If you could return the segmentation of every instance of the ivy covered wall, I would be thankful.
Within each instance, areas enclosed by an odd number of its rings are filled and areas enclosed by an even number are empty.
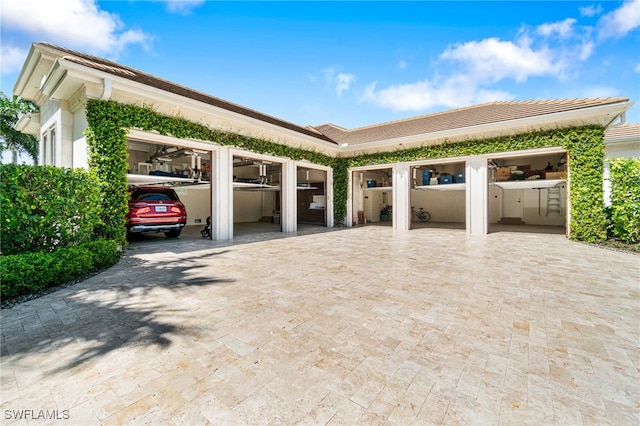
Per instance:
[[[147,107],[108,101],[89,100],[87,106],[88,129],[86,133],[90,154],[90,165],[96,169],[101,180],[101,188],[104,225],[100,232],[104,238],[125,241],[125,217],[127,209],[126,173],[127,165],[126,137],[127,129],[135,128],[180,138],[187,138],[213,142],[218,145],[233,146],[258,153],[308,161],[333,168],[334,202],[334,215],[336,223],[342,223],[346,217],[348,193],[349,167],[493,153],[556,146],[562,147],[569,152],[571,223],[570,239],[600,242],[606,238],[606,220],[602,185],[604,154],[604,128],[597,126],[589,126],[531,133],[483,140],[475,140],[351,157],[334,158],[317,152],[291,147],[264,140],[217,130],[177,117],[172,117],[160,114]]]

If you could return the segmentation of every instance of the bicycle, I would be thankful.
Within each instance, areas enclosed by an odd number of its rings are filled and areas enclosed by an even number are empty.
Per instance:
[[[419,208],[419,210],[416,210],[415,207],[411,207],[412,215],[412,219],[414,220],[418,220],[422,222],[427,222],[430,220],[430,216],[429,212],[428,212],[422,208]]]

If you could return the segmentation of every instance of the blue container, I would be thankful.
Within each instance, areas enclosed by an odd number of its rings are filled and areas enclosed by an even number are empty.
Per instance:
[[[422,171],[422,185],[428,185],[430,184],[431,174],[432,174],[431,171]]]
[[[365,181],[367,182],[367,187],[370,188],[376,187],[377,182],[375,181],[377,180],[369,180]]]
[[[449,174],[441,174],[439,178],[439,183],[442,184],[449,184],[453,183],[453,176]]]
[[[454,175],[454,179],[455,183],[465,183],[465,174],[463,173],[457,173]]]

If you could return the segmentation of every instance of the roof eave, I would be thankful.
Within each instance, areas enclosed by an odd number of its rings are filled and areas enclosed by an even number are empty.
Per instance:
[[[29,112],[21,115],[15,125],[13,126],[16,131],[27,134],[38,135],[40,131],[40,112]]]
[[[88,98],[101,98],[102,86],[109,79],[111,86],[111,98],[118,101],[118,94],[137,93],[136,99],[138,103],[143,99],[145,104],[153,105],[155,110],[166,115],[179,115],[196,122],[204,122],[208,116],[215,116],[217,120],[225,123],[225,127],[214,127],[224,131],[241,133],[240,128],[245,128],[251,130],[247,136],[262,138],[285,144],[293,147],[316,151],[332,156],[338,155],[340,147],[334,143],[254,118],[247,116],[190,98],[147,85],[110,73],[92,68],[62,58],[57,60],[53,69],[43,86],[47,93],[63,99],[77,92],[81,82],[93,86],[93,90],[85,90]]]
[[[436,145],[446,143],[490,138],[540,130],[545,130],[584,125],[600,125],[606,127],[615,121],[634,104],[627,101],[587,108],[544,115],[472,126],[384,140],[356,144],[343,147],[342,152],[349,155],[359,155],[395,149],[405,149],[428,145]]]

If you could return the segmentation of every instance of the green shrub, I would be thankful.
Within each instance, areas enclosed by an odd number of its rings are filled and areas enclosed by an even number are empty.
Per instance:
[[[54,259],[50,253],[24,253],[16,255],[5,255],[0,258],[0,292],[3,299],[9,297],[36,292],[43,289],[52,282],[55,282],[55,273],[51,266],[51,264]]]
[[[92,262],[95,268],[104,268],[109,267],[117,263],[120,257],[120,253],[117,242],[113,240],[108,240],[100,239],[85,244],[84,246],[88,249],[92,256]]]
[[[626,243],[634,243],[640,241],[640,158],[619,158],[610,161],[611,203],[611,230],[614,236],[619,238]]]
[[[32,252],[10,255],[3,255],[0,259],[0,297],[5,298],[12,297],[24,294],[35,293],[46,288],[64,284],[79,279],[95,270],[109,267],[116,263],[121,255],[116,241],[98,240],[79,245],[75,247],[61,248],[53,252]]]
[[[65,169],[49,166],[9,165],[0,165],[0,203],[2,207],[2,233],[1,248],[3,255],[31,252],[52,251],[62,247],[68,247],[90,241],[95,227],[100,224],[99,201],[99,188],[94,174],[81,169]]]

